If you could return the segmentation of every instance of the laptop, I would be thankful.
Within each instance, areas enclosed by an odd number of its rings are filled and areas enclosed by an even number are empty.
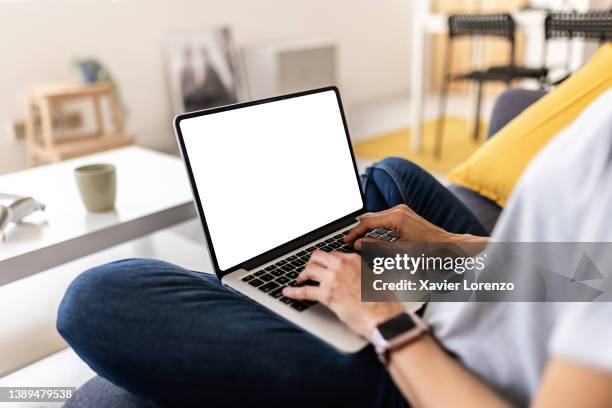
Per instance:
[[[355,218],[366,213],[364,201],[339,92],[335,86],[178,115],[174,121],[175,132],[186,167],[199,217],[201,221],[215,274],[225,286],[268,309],[341,351],[348,353],[357,352],[368,343],[352,332],[328,309],[319,303],[293,300],[282,295],[284,286],[295,286],[297,276],[304,268],[312,252],[318,249],[325,251],[353,252],[353,248],[343,243],[344,234],[358,223]]]

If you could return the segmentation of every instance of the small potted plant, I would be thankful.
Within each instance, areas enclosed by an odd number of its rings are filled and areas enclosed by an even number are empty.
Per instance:
[[[79,71],[84,82],[91,83],[102,81],[109,83],[114,87],[120,99],[121,99],[119,88],[111,73],[110,72],[101,61],[94,57],[86,57],[80,58],[74,58],[73,64]],[[127,108],[121,101],[122,109],[127,116]]]
[[[105,74],[106,71],[101,63],[97,59],[93,58],[77,58],[74,62],[75,66],[79,71],[83,80],[88,83],[92,83],[100,81]]]

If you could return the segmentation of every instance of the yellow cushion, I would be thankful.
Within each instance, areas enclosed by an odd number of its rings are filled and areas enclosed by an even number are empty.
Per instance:
[[[529,107],[500,130],[463,163],[449,173],[448,177],[451,181],[474,191],[504,206],[514,186],[528,164],[538,151],[562,129],[572,122],[593,100],[612,86],[612,44],[608,43],[600,48],[591,60],[555,89]]]

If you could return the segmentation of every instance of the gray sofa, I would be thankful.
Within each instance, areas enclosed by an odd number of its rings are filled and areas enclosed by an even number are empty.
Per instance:
[[[64,406],[67,408],[137,408],[149,406],[146,402],[109,382],[105,379],[98,376],[90,380],[77,390],[75,397]],[[545,91],[533,91],[521,89],[512,89],[502,93],[497,99],[490,120],[489,128],[487,137],[491,137],[508,122],[526,108],[544,95]],[[501,209],[497,204],[472,191],[456,185],[452,185],[448,188],[461,200],[467,205],[489,232],[493,230]]]
[[[510,89],[501,94],[496,100],[491,116],[487,134],[487,138],[491,137],[522,111],[542,97],[547,92],[540,90]],[[472,191],[457,185],[451,184],[449,188],[474,214],[490,234],[502,209],[494,202]]]

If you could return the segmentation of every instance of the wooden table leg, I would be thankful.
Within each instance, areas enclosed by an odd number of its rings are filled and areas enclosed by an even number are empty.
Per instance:
[[[110,106],[111,114],[113,122],[115,129],[115,133],[123,135],[124,131],[124,119],[117,92],[116,90],[113,90],[110,96]]]
[[[35,110],[34,104],[31,97],[28,96],[27,99],[26,116],[25,127],[26,151],[26,158],[28,167],[33,167],[36,165],[35,144]]]
[[[45,150],[52,150],[54,144],[53,133],[53,128],[51,106],[51,101],[47,98],[42,98],[39,103],[39,106],[41,118],[41,129],[44,146]],[[61,160],[58,156],[51,159],[54,161],[59,161]]]
[[[424,68],[425,60],[424,55],[425,28],[421,21],[417,20],[414,24],[412,35],[412,45],[411,56],[412,64],[411,68],[410,107],[411,137],[411,151],[415,154],[420,153],[422,145],[422,117],[424,94]]]
[[[95,113],[96,123],[96,134],[101,137],[104,133],[104,120],[99,96],[95,96],[93,99]]]

